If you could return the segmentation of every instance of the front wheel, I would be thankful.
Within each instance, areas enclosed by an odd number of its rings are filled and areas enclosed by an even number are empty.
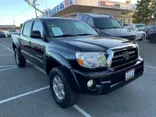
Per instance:
[[[144,34],[142,34],[141,39],[141,40],[145,40],[146,39],[146,35]]]
[[[14,53],[16,65],[19,67],[25,67],[26,63],[26,59],[22,56],[24,55],[21,55],[20,51],[16,48],[15,47]]]
[[[57,68],[53,68],[50,73],[50,86],[53,97],[55,101],[59,106],[63,108],[67,108],[75,104],[77,100],[78,96],[78,94],[77,94],[74,92],[73,92],[68,83],[66,79],[68,78],[64,75],[64,74],[59,67],[55,67]]]

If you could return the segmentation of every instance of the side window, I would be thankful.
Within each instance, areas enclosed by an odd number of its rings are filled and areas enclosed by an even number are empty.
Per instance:
[[[41,37],[43,37],[43,26],[41,22],[42,21],[35,21],[33,25],[33,29],[31,30],[35,31],[39,31],[41,33]]]
[[[23,35],[29,37],[30,37],[31,28],[32,26],[32,22],[28,22],[26,23],[25,24],[23,30]]]
[[[82,20],[83,15],[82,14],[78,14],[76,18],[77,19]]]
[[[87,23],[91,26],[92,26],[93,28],[94,24],[93,20],[90,16]]]
[[[82,21],[86,22],[87,23],[88,22],[88,18],[90,17],[86,16],[83,16]]]

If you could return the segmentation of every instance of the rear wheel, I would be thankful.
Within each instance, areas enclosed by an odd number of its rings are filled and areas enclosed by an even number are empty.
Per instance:
[[[145,34],[142,34],[141,39],[142,40],[146,39]]]
[[[67,108],[75,104],[77,100],[78,96],[78,94],[77,94],[74,92],[73,92],[68,83],[66,79],[67,79],[67,75],[66,77],[59,67],[55,67],[57,68],[53,68],[50,73],[50,85],[52,94],[55,101],[59,106],[63,108]]]
[[[17,48],[15,48],[14,53],[16,65],[19,67],[25,67],[26,63],[26,60]]]

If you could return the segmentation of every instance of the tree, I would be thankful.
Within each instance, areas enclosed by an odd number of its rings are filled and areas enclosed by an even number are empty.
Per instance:
[[[20,28],[22,28],[23,24],[20,24]]]
[[[152,9],[153,17],[156,22],[156,0],[153,0],[151,5]]]
[[[137,7],[135,12],[133,16],[135,22],[138,23],[143,23],[147,25],[152,19],[153,13],[154,12],[153,8],[154,4],[153,6],[153,1],[151,0],[139,0],[141,1],[137,1]]]

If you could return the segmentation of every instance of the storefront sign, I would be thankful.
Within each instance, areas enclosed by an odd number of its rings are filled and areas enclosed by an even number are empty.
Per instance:
[[[105,1],[99,1],[98,4],[98,6],[106,6],[111,7],[120,8],[120,4],[118,3],[109,2]]]
[[[48,14],[50,16],[51,16],[59,12],[72,5],[73,4],[73,0],[66,0],[64,1],[54,8],[50,10],[49,10],[45,13]]]

